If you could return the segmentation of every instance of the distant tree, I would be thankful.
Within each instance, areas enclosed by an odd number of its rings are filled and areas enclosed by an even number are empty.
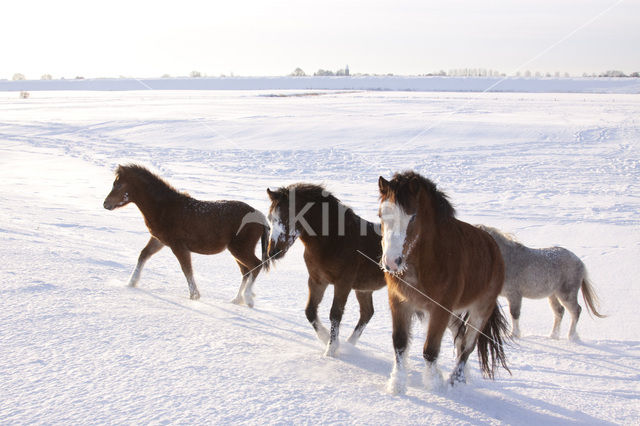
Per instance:
[[[20,73],[15,73],[12,78],[12,80],[16,81],[17,80],[25,80],[25,78],[24,74]]]
[[[629,77],[638,78],[640,77],[640,72],[634,72],[630,74]]]
[[[44,74],[41,76],[41,80],[52,80],[52,78],[51,74]]]
[[[335,75],[332,71],[328,70],[320,69],[318,71],[314,73],[314,76],[333,76]]]
[[[171,78],[171,75],[170,74],[166,74],[166,73],[162,75],[161,78]]]
[[[524,77],[526,78],[530,78],[531,76],[531,72],[530,70],[526,70],[524,73]]]
[[[290,72],[290,76],[299,77],[307,76],[306,75],[306,73],[299,67],[297,67],[291,74]]]
[[[81,80],[85,78],[82,76],[76,76],[75,79],[77,80]]]
[[[199,71],[195,71],[195,70],[191,72],[190,75],[191,78],[201,78],[202,76],[202,75]]]
[[[626,75],[624,73],[624,72],[617,70],[609,70],[604,73],[600,74],[599,77],[626,77]]]

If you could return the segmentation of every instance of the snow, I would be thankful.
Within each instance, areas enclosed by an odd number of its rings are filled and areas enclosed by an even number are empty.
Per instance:
[[[485,92],[574,93],[640,93],[640,78],[573,77],[555,78],[490,77],[395,76],[362,76],[330,77],[308,76],[306,77],[242,77],[168,78],[121,78],[117,79],[107,78],[60,80],[40,80],[0,81],[0,91],[20,91],[83,90],[87,91],[166,90],[369,90],[439,92]],[[272,94],[268,96],[283,96],[280,94]]]
[[[640,316],[637,309],[640,244],[640,98],[637,94],[372,92],[276,91],[42,91],[22,100],[13,92],[0,92],[0,293],[0,418],[3,423],[364,423],[371,424],[462,423],[636,423],[640,417]],[[301,181],[321,183],[368,220],[377,219],[377,176],[411,168],[433,179],[450,197],[462,220],[498,227],[531,247],[565,246],[584,260],[608,318],[594,320],[584,311],[578,325],[582,343],[567,341],[568,316],[563,322],[560,341],[548,339],[554,319],[546,300],[524,300],[520,325],[524,336],[506,351],[512,375],[502,372],[495,381],[481,379],[474,353],[470,362],[471,383],[451,389],[430,391],[423,386],[422,325],[416,324],[407,362],[407,396],[391,396],[384,390],[393,365],[390,318],[385,289],[374,293],[375,315],[355,347],[342,340],[336,359],[321,356],[324,348],[304,316],[307,275],[298,241],[272,271],[257,277],[255,309],[230,304],[242,278],[230,254],[194,257],[194,270],[202,298],[191,302],[185,280],[175,257],[166,248],[150,259],[135,290],[125,284],[148,237],[140,212],[132,205],[112,212],[101,208],[119,161],[148,164],[176,187],[202,199],[240,199],[265,212],[269,204],[266,189]],[[452,339],[447,333],[438,363],[446,375],[454,366]],[[347,305],[341,335],[347,335],[357,322],[358,306],[353,296]],[[319,315],[327,325],[332,289],[328,290]]]

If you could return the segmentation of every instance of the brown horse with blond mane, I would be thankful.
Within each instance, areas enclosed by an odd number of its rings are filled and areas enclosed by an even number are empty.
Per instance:
[[[414,313],[426,313],[429,318],[423,354],[427,367],[424,383],[430,388],[443,385],[441,374],[436,365],[443,335],[447,327],[451,329],[457,353],[457,361],[448,383],[465,382],[465,367],[467,360],[477,343],[480,366],[484,375],[492,378],[499,363],[507,370],[503,344],[507,331],[507,323],[496,301],[504,282],[504,263],[497,245],[488,233],[455,218],[455,211],[445,195],[437,189],[435,184],[415,172],[395,173],[391,181],[379,177],[380,203],[380,215],[382,222],[382,248],[381,267],[385,270],[393,325],[392,339],[395,352],[395,362],[388,386],[390,393],[404,393],[406,389],[406,351],[410,336],[410,326]]]
[[[216,254],[226,249],[233,255],[242,273],[242,282],[234,303],[253,306],[252,286],[261,269],[268,266],[267,251],[269,228],[264,215],[244,202],[236,201],[200,201],[178,191],[162,179],[142,166],[134,164],[118,166],[112,189],[103,204],[105,209],[112,210],[132,202],[137,205],[143,215],[151,237],[139,256],[137,264],[129,280],[129,285],[135,287],[139,280],[141,272],[147,260],[165,246],[169,246],[178,260],[187,281],[191,299],[199,299],[200,295],[193,276],[191,260],[191,253],[206,254]],[[259,239],[262,240],[262,261],[255,256],[255,248]]]

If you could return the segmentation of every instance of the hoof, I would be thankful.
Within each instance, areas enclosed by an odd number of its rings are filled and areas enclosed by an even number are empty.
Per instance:
[[[339,346],[336,341],[336,343],[332,344],[328,344],[324,354],[325,357],[331,357],[331,358],[335,357]]]
[[[559,333],[555,333],[555,332],[549,335],[550,338],[554,340],[558,340],[559,338]]]
[[[200,294],[198,293],[193,293],[190,295],[190,299],[193,300],[198,300],[200,298]]]
[[[135,282],[128,282],[127,285],[128,287],[135,288],[137,285],[137,283]]]
[[[428,367],[424,374],[423,379],[423,383],[426,389],[430,391],[438,392],[446,389],[446,384],[443,377],[441,372],[438,367],[434,366],[432,367]]]
[[[392,377],[388,381],[386,387],[386,392],[392,395],[405,395],[407,390],[406,382],[397,379]]]
[[[572,342],[578,343],[582,341],[581,340],[578,334],[576,333],[573,334],[568,336],[568,339]]]
[[[359,336],[357,336],[357,337],[353,335],[349,337],[347,341],[348,343],[354,346],[356,345],[359,339]]]

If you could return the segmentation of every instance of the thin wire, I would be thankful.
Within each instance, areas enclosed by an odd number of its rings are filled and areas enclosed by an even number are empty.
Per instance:
[[[394,279],[395,278],[401,281],[409,287],[413,289],[433,303],[452,315],[458,318],[458,315],[453,312],[429,296],[423,292],[400,277],[394,275]],[[479,333],[484,336],[495,344],[499,346],[500,345],[497,341],[490,337],[474,326],[469,323],[467,320],[465,325],[471,328]],[[374,260],[361,251],[357,250],[360,254],[375,264],[379,266],[379,263]]]

